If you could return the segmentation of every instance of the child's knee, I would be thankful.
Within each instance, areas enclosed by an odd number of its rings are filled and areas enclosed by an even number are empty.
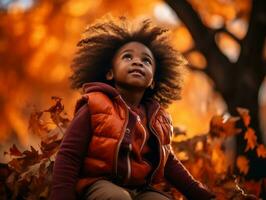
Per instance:
[[[108,181],[102,180],[95,182],[91,187],[90,186],[86,193],[86,200],[121,200],[119,199],[128,200],[132,200],[132,199],[128,191]]]

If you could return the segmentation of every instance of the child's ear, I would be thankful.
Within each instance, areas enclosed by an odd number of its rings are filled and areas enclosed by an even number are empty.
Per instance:
[[[154,89],[155,85],[155,84],[154,80],[153,80],[150,86],[150,89]]]
[[[109,81],[113,79],[114,77],[112,69],[110,69],[106,74],[106,80],[110,80]]]

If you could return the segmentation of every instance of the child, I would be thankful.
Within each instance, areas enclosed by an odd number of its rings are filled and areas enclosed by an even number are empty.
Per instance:
[[[163,109],[174,100],[179,98],[180,92],[181,66],[185,63],[179,53],[171,47],[167,39],[166,30],[157,26],[153,26],[149,20],[145,20],[137,27],[129,26],[125,17],[117,20],[112,19],[96,23],[86,29],[84,38],[78,43],[79,49],[73,61],[73,74],[71,78],[74,88],[83,88],[84,94],[76,106],[74,119],[67,130],[56,159],[53,171],[53,180],[51,196],[51,200],[71,200],[76,198],[90,200],[130,200],[134,199],[145,200],[149,199],[156,200],[166,200],[171,198],[162,191],[156,190],[153,185],[164,180],[169,182],[189,199],[200,199],[205,200],[213,198],[213,195],[194,179],[175,156],[170,145],[170,140],[173,130],[170,117]]]

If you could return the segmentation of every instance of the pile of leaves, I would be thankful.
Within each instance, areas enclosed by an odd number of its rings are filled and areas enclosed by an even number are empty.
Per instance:
[[[29,150],[20,151],[15,144],[6,152],[4,154],[11,157],[11,160],[6,164],[0,164],[0,200],[26,199],[29,200],[44,199],[48,199],[51,185],[52,171],[56,153],[62,140],[63,134],[69,123],[69,119],[64,111],[64,107],[62,103],[62,99],[58,97],[52,97],[54,104],[49,109],[41,111],[33,111],[30,117],[29,124],[29,131],[39,136],[41,142],[38,150],[31,146]],[[43,120],[48,112],[49,120]]]
[[[261,159],[266,159],[266,149],[264,145],[257,142],[257,138],[254,131],[250,126],[250,120],[248,110],[241,108],[237,108],[239,116],[225,118],[221,116],[214,116],[210,123],[210,130],[208,134],[197,136],[187,140],[179,142],[173,141],[172,145],[177,157],[181,160],[194,177],[206,185],[212,191],[216,194],[216,199],[219,200],[229,199],[233,200],[250,199],[258,199],[265,195],[266,181],[265,177],[258,181],[250,180],[246,180],[245,177],[249,170],[249,161],[247,157],[243,155],[238,155],[235,163],[229,163],[225,145],[227,140],[238,134],[242,134],[246,142],[246,147],[245,151],[256,150],[257,156]],[[29,150],[20,151],[15,144],[7,151],[3,153],[7,156],[10,156],[10,162],[0,164],[0,200],[15,199],[25,199],[29,200],[44,199],[48,199],[51,187],[51,183],[53,166],[56,154],[70,120],[64,110],[61,97],[52,97],[54,104],[48,109],[41,111],[33,111],[29,121],[29,130],[40,138],[39,150],[31,146]],[[177,200],[185,199],[179,192],[166,183],[157,186],[170,193]],[[174,128],[175,137],[185,133],[176,128]],[[244,125],[244,128],[237,127],[237,123],[241,121]],[[47,113],[49,116],[49,120],[44,120]]]

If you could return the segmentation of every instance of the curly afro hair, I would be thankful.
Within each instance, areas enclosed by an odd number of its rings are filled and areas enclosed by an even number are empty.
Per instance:
[[[105,75],[112,66],[112,60],[117,50],[125,44],[134,41],[139,42],[145,45],[150,49],[154,56],[156,64],[156,68],[154,80],[155,82],[155,86],[152,90],[150,88],[146,90],[143,98],[155,98],[163,107],[167,107],[174,100],[180,99],[180,95],[182,79],[181,73],[182,67],[186,65],[186,61],[180,53],[171,46],[167,29],[155,25],[148,19],[144,20],[139,23],[129,23],[129,20],[124,17],[117,18],[107,17],[109,18],[102,19],[86,28],[81,39],[77,44],[78,48],[71,65],[73,72],[70,78],[72,84],[72,88],[77,89],[82,88],[83,83],[92,82],[103,82],[112,85],[114,85],[106,80]]]

